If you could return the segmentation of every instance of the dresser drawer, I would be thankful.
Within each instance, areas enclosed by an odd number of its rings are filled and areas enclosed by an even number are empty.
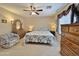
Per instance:
[[[75,44],[71,41],[68,39],[64,37],[61,41],[61,51],[65,51],[63,52],[67,55],[79,55],[79,46]]]
[[[75,34],[79,35],[79,26],[70,26],[69,28],[69,32]]]
[[[75,44],[70,41],[67,43],[66,44],[72,51],[78,55],[79,55],[79,46]]]
[[[65,37],[69,40],[75,44],[79,45],[79,36],[75,36],[71,34],[67,33],[66,35],[65,33]]]
[[[68,26],[62,26],[61,29],[62,32],[68,32],[69,31]]]
[[[79,46],[71,44],[70,49],[71,47],[72,52],[73,50],[79,57]]]
[[[67,45],[69,44],[64,43],[63,45],[62,43],[61,53],[62,55],[73,56],[78,55]]]

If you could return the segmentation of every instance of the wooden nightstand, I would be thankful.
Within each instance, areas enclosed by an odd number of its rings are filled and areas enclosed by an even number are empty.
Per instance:
[[[50,31],[54,36],[55,36],[55,31]]]
[[[25,33],[31,32],[33,31],[28,31]]]
[[[20,37],[20,39],[24,37],[26,33],[23,29],[21,29],[17,31],[17,33]]]

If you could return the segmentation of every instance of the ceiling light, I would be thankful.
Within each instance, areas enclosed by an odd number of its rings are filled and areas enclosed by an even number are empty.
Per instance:
[[[34,12],[31,13],[32,15],[36,15],[36,13]]]

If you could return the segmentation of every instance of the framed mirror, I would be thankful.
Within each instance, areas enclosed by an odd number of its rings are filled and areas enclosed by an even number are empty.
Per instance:
[[[16,22],[16,29],[19,30],[20,28],[20,22]]]
[[[19,20],[14,20],[13,24],[12,25],[12,33],[15,33],[19,35],[20,39],[24,37],[26,33],[26,31],[24,31],[23,27],[22,29],[22,22]]]
[[[14,20],[13,24],[12,25],[12,32],[18,33],[16,32],[21,29],[22,29],[22,24],[20,20]]]

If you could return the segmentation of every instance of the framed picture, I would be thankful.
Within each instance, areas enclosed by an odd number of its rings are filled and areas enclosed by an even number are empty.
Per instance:
[[[1,22],[3,23],[7,23],[7,20],[6,19],[2,19]]]

